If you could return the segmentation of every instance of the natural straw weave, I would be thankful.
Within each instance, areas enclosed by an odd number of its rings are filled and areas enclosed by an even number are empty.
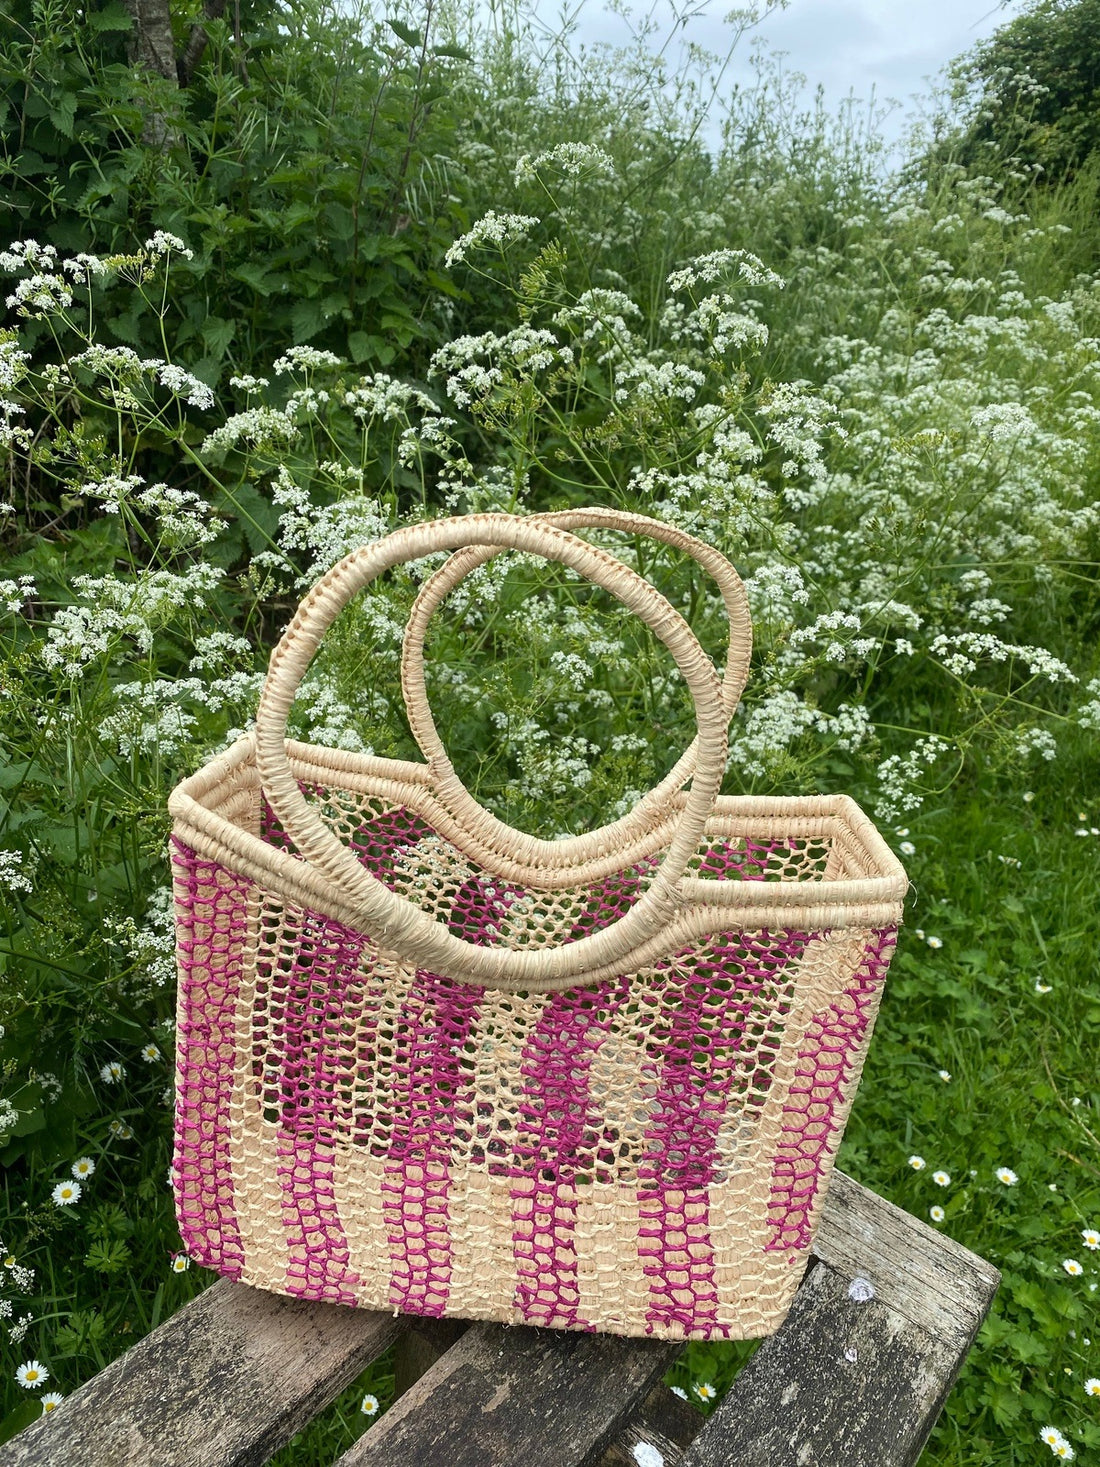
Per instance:
[[[272,656],[254,731],[177,788],[171,798],[180,978],[174,1183],[181,1233],[193,1259],[224,1274],[277,1292],[376,1308],[675,1338],[755,1337],[777,1329],[802,1274],[877,1010],[907,880],[867,817],[846,797],[722,798],[728,726],[747,674],[752,639],[744,590],[733,568],[712,548],[644,516],[590,508],[544,516],[476,515],[407,527],[345,558],[308,594]],[[630,814],[599,830],[563,841],[539,841],[496,820],[463,787],[440,743],[424,690],[423,638],[431,615],[459,579],[506,547],[559,561],[613,593],[667,644],[695,699],[698,736],[670,773]],[[421,586],[406,633],[401,673],[411,727],[427,763],[388,760],[287,741],[286,715],[324,632],[350,597],[389,567],[441,550],[456,552]],[[659,539],[692,555],[717,583],[730,620],[728,660],[721,680],[683,619],[640,575],[569,531],[589,526]]]

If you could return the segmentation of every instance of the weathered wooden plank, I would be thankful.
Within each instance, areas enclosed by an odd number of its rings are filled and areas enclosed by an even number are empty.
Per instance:
[[[681,1348],[673,1343],[527,1328],[480,1324],[469,1329],[338,1462],[337,1467],[382,1463],[389,1467],[501,1467],[505,1464],[553,1462],[555,1467],[577,1467],[598,1461],[607,1445]]]
[[[990,1264],[842,1175],[836,1176],[815,1249],[818,1261],[809,1272],[780,1331],[760,1348],[680,1461],[682,1467],[907,1467],[916,1462],[996,1291],[1000,1275]],[[875,1294],[862,1302],[848,1292],[856,1279],[869,1281]]]
[[[638,1413],[618,1434],[600,1460],[599,1467],[638,1467],[639,1461],[656,1463],[655,1451],[659,1456],[663,1467],[675,1467],[680,1462],[683,1452],[704,1425],[704,1419],[698,1411],[662,1384],[654,1388]],[[651,1449],[639,1454],[638,1447]]]
[[[1,1467],[130,1467],[259,1467],[329,1402],[356,1374],[388,1347],[404,1327],[403,1321],[390,1315],[285,1298],[221,1279],[72,1395],[52,1414],[27,1428],[0,1452]]]

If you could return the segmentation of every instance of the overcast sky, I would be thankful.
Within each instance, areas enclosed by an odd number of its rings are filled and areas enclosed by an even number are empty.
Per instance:
[[[811,89],[821,84],[831,107],[853,92],[861,99],[895,100],[900,104],[885,124],[884,132],[895,139],[902,133],[905,114],[913,109],[915,96],[928,93],[926,79],[935,77],[945,64],[1021,11],[1021,0],[1002,5],[1000,0],[791,0],[787,8],[769,16],[752,34],[787,55],[786,68],[804,73]],[[623,22],[589,0],[579,15],[578,38],[584,41],[622,41],[626,34]],[[725,49],[718,17],[727,7],[726,0],[710,0],[716,15],[693,19],[686,30],[689,38],[716,51]],[[749,39],[745,39],[726,76],[731,82],[752,80]],[[636,16],[651,10],[659,16],[670,14],[669,0],[633,0]],[[557,7],[555,0],[540,0],[538,11],[547,16]]]

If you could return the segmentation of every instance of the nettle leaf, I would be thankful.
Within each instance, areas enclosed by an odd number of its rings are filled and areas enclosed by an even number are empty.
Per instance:
[[[423,33],[394,18],[389,18],[387,23],[396,35],[410,47],[419,48],[423,43]]]
[[[201,328],[201,335],[208,354],[218,362],[223,358],[236,333],[236,322],[215,316],[206,318]]]
[[[125,32],[131,28],[131,16],[122,4],[110,4],[100,11],[84,11],[83,25],[91,32],[116,31]]]

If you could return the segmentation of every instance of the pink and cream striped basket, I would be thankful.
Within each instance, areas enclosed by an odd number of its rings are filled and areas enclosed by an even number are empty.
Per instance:
[[[190,1257],[222,1274],[274,1292],[381,1309],[673,1338],[753,1337],[776,1330],[802,1276],[876,1013],[906,890],[903,869],[851,799],[720,797],[730,719],[747,674],[751,635],[742,583],[721,554],[676,530],[643,517],[595,508],[542,516],[476,515],[409,526],[345,558],[309,593],[273,654],[253,732],[180,785],[171,796],[179,972],[175,1193],[179,1225]],[[461,577],[506,548],[558,561],[619,597],[668,645],[696,701],[698,736],[666,779],[627,816],[586,836],[547,842],[506,827],[471,798],[442,750],[425,695],[423,649],[427,619]],[[346,601],[390,566],[443,550],[454,553],[422,585],[404,638],[403,683],[411,726],[427,762],[399,762],[287,741],[287,711],[324,632]],[[651,585],[608,553],[569,532],[586,526],[650,536],[691,554],[719,585],[730,620],[729,660],[720,677],[682,619]]]

